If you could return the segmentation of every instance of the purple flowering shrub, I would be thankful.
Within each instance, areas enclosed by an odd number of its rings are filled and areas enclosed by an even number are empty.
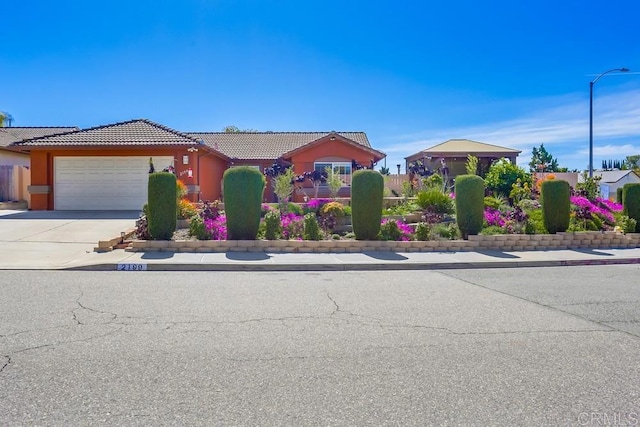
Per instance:
[[[322,208],[325,204],[332,202],[332,199],[312,199],[303,205],[303,214],[312,213],[319,215]]]
[[[300,240],[303,238],[304,226],[304,217],[291,212],[285,214],[281,216],[283,239],[296,239]]]
[[[573,196],[570,198],[571,206],[571,228],[573,231],[588,230],[594,231],[603,230],[611,230],[615,225],[616,220],[614,214],[622,211],[622,205],[602,198],[596,198],[592,201],[583,196]]]
[[[219,215],[214,219],[205,219],[204,224],[205,228],[210,235],[211,240],[226,240],[227,238],[226,215]]]
[[[382,240],[405,241],[409,241],[413,239],[413,229],[408,225],[401,221],[393,219],[383,219],[381,222],[380,236]]]
[[[507,234],[523,233],[528,219],[528,214],[518,206],[514,207],[510,207],[504,210],[495,209],[490,207],[485,208],[484,217],[485,227],[499,227]]]

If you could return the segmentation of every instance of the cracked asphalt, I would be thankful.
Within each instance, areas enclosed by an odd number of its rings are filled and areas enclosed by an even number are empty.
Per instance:
[[[604,425],[603,420],[640,425],[640,290],[637,265],[430,271],[317,272],[116,272],[4,271],[0,283],[0,425],[551,425]]]

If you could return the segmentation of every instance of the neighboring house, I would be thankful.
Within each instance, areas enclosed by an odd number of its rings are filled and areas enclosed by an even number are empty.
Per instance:
[[[297,174],[327,165],[343,174],[345,183],[350,183],[352,159],[367,166],[384,158],[384,154],[371,148],[364,133],[263,132],[249,133],[183,133],[145,119],[134,120],[31,139],[13,144],[12,148],[29,151],[31,160],[31,184],[32,210],[138,210],[146,203],[149,162],[151,158],[156,172],[172,166],[178,178],[184,181],[189,189],[191,200],[216,200],[222,197],[222,175],[227,168],[239,165],[250,165],[259,168],[261,172],[279,158],[293,163]],[[264,200],[272,200],[272,193],[269,187]]]
[[[513,149],[465,139],[451,139],[444,142],[416,153],[405,158],[407,171],[410,163],[418,160],[422,161],[429,170],[436,171],[440,170],[443,160],[448,170],[448,178],[453,178],[458,175],[466,173],[465,165],[467,161],[467,155],[473,155],[479,159],[478,166],[479,170],[486,172],[491,164],[495,161],[502,158],[506,158],[515,165],[517,157],[522,151]]]
[[[30,158],[29,154],[21,151],[11,145],[18,142],[29,139],[79,129],[76,127],[0,127],[0,202],[5,201],[24,201],[29,202],[29,194],[26,190],[29,183],[29,172]]]
[[[186,134],[204,142],[208,146],[231,158],[231,166],[247,165],[256,167],[262,172],[273,164],[275,160],[281,159],[288,163],[293,164],[294,172],[298,175],[315,170],[322,172],[327,166],[339,174],[344,184],[339,196],[349,196],[353,161],[366,167],[370,167],[385,157],[385,154],[372,148],[364,132],[333,132],[240,132],[236,133],[214,132],[188,133]],[[274,197],[270,182],[268,182],[264,197],[266,201],[273,201]],[[329,194],[327,187],[321,187],[318,196],[325,197]],[[296,201],[302,201],[305,193],[297,192],[294,197]],[[307,182],[304,187],[312,187],[311,183]],[[315,191],[309,190],[308,194],[313,196]]]
[[[593,171],[593,177],[601,177],[600,183],[600,191],[603,198],[614,200],[616,199],[616,193],[617,189],[622,187],[628,183],[640,183],[640,177],[637,172],[630,170],[615,170],[611,171]],[[583,182],[583,176],[578,176],[578,182]]]
[[[11,145],[15,143],[33,138],[45,136],[77,130],[77,127],[0,127],[0,165],[4,165],[29,166],[29,154],[21,151]]]

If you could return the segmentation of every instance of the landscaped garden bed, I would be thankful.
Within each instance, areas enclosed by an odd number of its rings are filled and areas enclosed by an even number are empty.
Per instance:
[[[153,239],[151,229],[144,220],[139,222],[136,239],[131,242],[126,250],[135,251],[214,252],[251,251],[306,253],[321,252],[426,252],[494,250],[507,251],[534,250],[634,248],[640,244],[633,204],[636,189],[630,188],[626,196],[627,206],[597,197],[597,181],[589,179],[576,189],[570,189],[565,181],[554,181],[552,174],[538,180],[516,166],[497,162],[484,180],[473,174],[459,176],[454,189],[439,174],[432,174],[413,183],[413,192],[390,203],[383,203],[381,175],[373,171],[355,172],[351,199],[312,199],[303,204],[287,202],[293,180],[287,176],[273,178],[276,190],[280,189],[281,204],[261,204],[264,178],[249,168],[238,169],[225,175],[225,189],[231,189],[235,184],[239,190],[227,193],[224,211],[218,202],[194,204],[180,198],[180,183],[173,196],[163,196],[168,210],[178,213],[188,227],[163,233],[165,237]],[[165,221],[169,222],[177,215],[170,213]],[[154,206],[161,210],[163,205],[156,201]],[[171,197],[176,197],[179,202],[171,202]],[[248,193],[252,200],[244,200]]]

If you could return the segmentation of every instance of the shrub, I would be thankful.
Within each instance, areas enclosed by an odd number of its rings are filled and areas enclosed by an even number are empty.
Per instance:
[[[430,240],[429,239],[431,228],[428,223],[421,222],[416,225],[415,232],[416,240],[423,241],[425,241]]]
[[[171,240],[177,224],[177,190],[176,178],[174,174],[166,172],[149,174],[148,191],[148,214],[147,218],[148,222],[149,233],[152,239],[161,240]]]
[[[186,185],[180,180],[176,180],[176,184],[177,196],[178,199],[182,199],[186,197],[188,193],[188,189]]]
[[[459,235],[459,231],[457,227],[452,224],[446,224],[440,223],[442,224],[437,224],[433,226],[431,233],[436,239],[441,239],[452,240],[456,239]]]
[[[135,233],[137,239],[144,240],[150,240],[151,238],[148,229],[148,223],[146,215],[142,215],[136,222]],[[635,223],[634,226],[635,228]]]
[[[225,211],[227,218],[227,226],[228,238],[231,240],[254,240],[257,235],[260,223],[261,205],[265,184],[265,178],[257,169],[246,166],[241,166],[226,170],[223,176]]]
[[[220,215],[214,219],[205,219],[204,224],[206,229],[209,233],[212,240],[227,240],[227,231],[226,218],[224,215]]]
[[[600,176],[588,177],[587,172],[583,172],[581,176],[582,180],[576,184],[575,190],[577,195],[585,197],[590,200],[594,200],[598,196],[600,192],[600,188],[599,184],[602,177]]]
[[[178,214],[177,214],[179,219],[188,219],[198,214],[197,208],[193,203],[188,200],[184,199],[180,199],[177,204]]]
[[[331,200],[329,199],[313,199],[305,203],[302,208],[303,214],[312,213],[319,215],[319,213],[324,204],[331,202]]]
[[[303,236],[304,240],[312,240],[314,241],[321,240],[322,235],[317,219],[316,215],[312,213],[307,213],[304,217],[304,227]]]
[[[488,190],[505,197],[509,197],[513,184],[516,184],[519,178],[522,184],[524,183],[531,184],[531,176],[522,168],[512,163],[507,159],[504,158],[494,163],[490,168],[485,178],[485,183]]]
[[[484,181],[478,175],[461,175],[456,178],[455,184],[456,204],[456,218],[458,227],[464,239],[467,239],[469,235],[474,235],[479,233],[482,228],[484,211]]]
[[[304,234],[304,217],[297,215],[293,213],[286,213],[281,216],[282,228],[282,234],[285,239],[302,239]]]
[[[275,240],[279,238],[281,234],[282,228],[281,218],[279,213],[275,211],[271,211],[266,214],[264,218],[265,230],[265,239],[270,240]]]
[[[211,240],[211,233],[205,228],[204,221],[201,216],[197,215],[191,219],[191,221],[189,224],[189,235],[195,237],[199,240]]]
[[[559,232],[563,232],[568,229],[570,221],[570,198],[571,190],[568,182],[561,180],[545,180],[541,186],[541,201],[544,225],[548,232],[552,234]]]
[[[525,229],[526,234],[548,234],[548,232],[544,225],[543,214],[542,209],[537,209],[529,210],[528,215],[529,217],[526,224]]]
[[[486,208],[489,208],[497,210],[504,209],[508,206],[507,200],[503,196],[499,195],[496,195],[492,196],[488,196],[484,197],[484,204]]]
[[[278,199],[278,202],[283,213],[289,206],[288,202],[294,190],[294,184],[295,174],[292,167],[284,169],[284,172],[272,178],[273,190]]]
[[[499,226],[494,225],[483,228],[480,233],[482,235],[491,235],[504,234],[505,232],[503,228]]]
[[[413,233],[411,227],[404,223],[400,221],[393,219],[386,219],[382,221],[380,231],[380,236],[381,240],[402,241],[410,241]]]
[[[623,204],[623,189],[624,188],[620,187],[616,189],[616,202],[621,204],[622,202]]]
[[[380,230],[382,211],[384,181],[382,176],[379,172],[372,170],[359,170],[353,173],[351,194],[352,218],[352,222],[353,230],[358,240],[376,240]]]
[[[623,186],[623,214],[627,216],[632,219],[636,219],[636,225],[635,232],[640,232],[640,184],[634,183],[630,183]]]
[[[421,208],[431,213],[448,214],[453,213],[453,200],[439,189],[432,188],[427,190],[418,192],[416,202]]]
[[[287,211],[290,212],[294,213],[301,216],[304,214],[301,206],[295,203],[291,202],[289,202],[287,206]]]
[[[623,233],[631,233],[635,232],[636,228],[637,222],[636,220],[625,215],[621,215],[618,220],[617,223]]]

